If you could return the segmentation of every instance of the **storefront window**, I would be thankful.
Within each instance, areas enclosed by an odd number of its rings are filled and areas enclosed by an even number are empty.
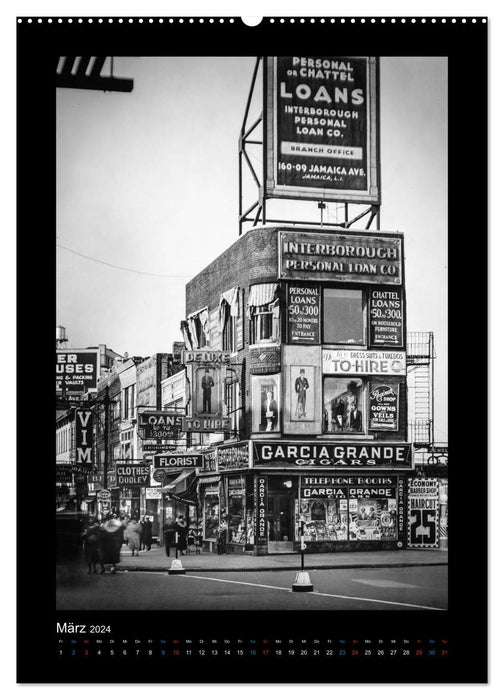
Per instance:
[[[326,288],[324,292],[324,324],[323,335],[325,343],[340,344],[353,344],[362,345],[364,341],[364,302],[362,290],[357,290]]]
[[[206,493],[204,499],[204,538],[216,540],[218,536],[219,520],[219,498],[218,493]]]
[[[317,500],[309,499],[301,499],[300,505],[301,515],[305,521],[305,541],[329,541],[348,540],[348,499],[321,499]]]
[[[323,407],[323,433],[363,433],[365,424],[363,413],[364,404],[363,397],[364,388],[362,380],[357,378],[337,377],[325,377],[323,388],[324,392]]]
[[[382,498],[384,499],[350,499],[349,503],[350,515],[350,526],[349,530],[350,540],[393,540],[397,539],[397,503],[396,499]]]

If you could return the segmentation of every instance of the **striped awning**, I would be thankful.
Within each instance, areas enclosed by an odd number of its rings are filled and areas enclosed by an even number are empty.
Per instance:
[[[199,484],[214,484],[219,483],[220,479],[220,475],[213,475],[215,476],[201,477],[199,479]]]
[[[277,283],[263,283],[250,286],[250,289],[248,301],[248,306],[251,307],[263,306],[271,303],[274,301],[278,285]]]

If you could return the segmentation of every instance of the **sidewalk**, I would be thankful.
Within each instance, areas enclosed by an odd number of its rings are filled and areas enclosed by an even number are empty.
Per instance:
[[[305,570],[325,569],[377,568],[448,565],[448,550],[385,550],[368,552],[343,552],[305,555]],[[210,571],[244,571],[301,570],[301,558],[299,553],[291,554],[274,554],[266,556],[234,555],[220,555],[208,553],[179,556],[185,570],[189,572]],[[123,545],[121,552],[121,561],[117,568],[124,571],[168,571],[174,558],[168,558],[163,547],[154,547],[149,551],[143,551],[133,558],[129,549]]]

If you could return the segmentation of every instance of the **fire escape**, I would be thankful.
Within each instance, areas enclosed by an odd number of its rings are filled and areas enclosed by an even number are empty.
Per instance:
[[[407,332],[407,363],[409,406],[408,441],[412,443],[415,451],[415,463],[420,466],[447,466],[448,460],[448,444],[435,443],[434,432],[434,365],[435,353],[433,332]]]

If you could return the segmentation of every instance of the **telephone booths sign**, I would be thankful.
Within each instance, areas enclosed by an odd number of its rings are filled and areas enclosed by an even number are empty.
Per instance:
[[[415,548],[439,548],[439,488],[437,479],[408,479],[408,546]]]
[[[267,58],[265,81],[267,114],[265,145],[265,158],[267,169],[266,196],[297,199],[341,201],[379,204],[380,200],[377,149],[377,59],[373,57],[305,57],[283,56]]]

